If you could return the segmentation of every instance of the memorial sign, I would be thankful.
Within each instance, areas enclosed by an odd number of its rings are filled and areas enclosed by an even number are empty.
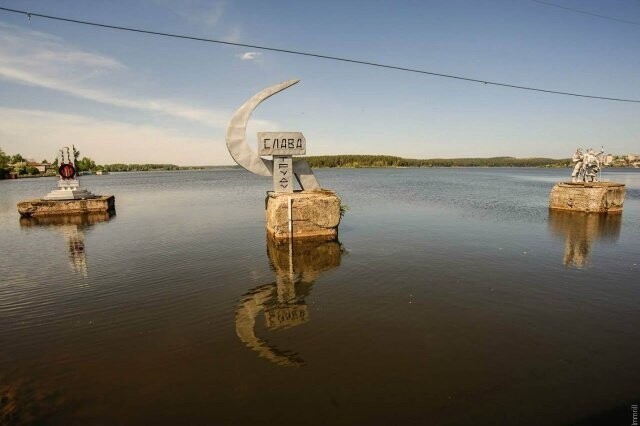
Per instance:
[[[300,80],[294,79],[277,84],[260,91],[248,100],[233,114],[228,125],[225,139],[230,154],[237,164],[256,175],[272,177],[273,190],[267,192],[265,203],[267,232],[277,240],[287,239],[291,240],[295,237],[332,239],[337,237],[337,230],[341,216],[341,200],[333,191],[321,188],[308,162],[299,156],[306,154],[306,140],[302,132],[258,132],[258,148],[257,152],[246,143],[246,127],[252,113],[260,103],[272,96],[296,84]],[[302,191],[294,190],[295,180]]]
[[[293,155],[302,155],[306,154],[306,140],[301,132],[258,132],[258,148],[260,156],[265,156],[276,155],[280,156]]]

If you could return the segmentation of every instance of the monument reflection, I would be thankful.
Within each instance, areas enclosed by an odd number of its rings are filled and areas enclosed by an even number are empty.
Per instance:
[[[32,227],[50,227],[61,233],[65,238],[69,256],[69,265],[72,271],[86,278],[88,275],[87,256],[85,248],[85,242],[86,232],[89,228],[97,223],[110,221],[115,214],[108,212],[95,213],[80,215],[68,215],[36,217],[20,217],[20,225],[25,228]]]
[[[340,265],[342,250],[341,244],[336,241],[294,241],[291,245],[287,242],[279,243],[267,237],[267,252],[271,266],[275,273],[275,281],[252,289],[242,297],[236,309],[235,322],[237,336],[246,346],[268,360],[282,366],[295,367],[304,366],[304,361],[293,352],[279,349],[265,340],[258,338],[255,334],[255,324],[258,317],[263,310],[265,325],[268,330],[276,330],[298,326],[309,321],[309,311],[304,298],[310,294],[312,286],[321,274]]]
[[[595,241],[601,241],[614,244],[619,238],[622,220],[622,214],[604,214],[549,210],[549,228],[552,233],[565,240],[565,252],[563,261],[566,266],[581,268],[589,264],[591,245]]]

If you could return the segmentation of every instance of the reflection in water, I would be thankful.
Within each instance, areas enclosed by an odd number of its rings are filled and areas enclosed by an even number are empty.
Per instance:
[[[236,310],[236,332],[239,338],[245,345],[273,363],[283,366],[302,366],[305,362],[290,351],[283,351],[256,337],[254,330],[256,318],[263,309],[264,311],[265,324],[268,330],[274,330],[294,327],[309,321],[308,307],[304,301],[316,279],[324,272],[339,266],[342,252],[341,244],[336,241],[299,241],[278,243],[267,237],[267,250],[271,265],[276,275],[276,282],[256,287],[245,294]]]
[[[41,424],[43,419],[52,413],[66,402],[55,384],[47,381],[37,383],[23,379],[11,382],[7,377],[0,373],[0,426],[10,425],[14,426],[23,425]]]
[[[85,247],[85,232],[87,228],[97,223],[109,221],[114,214],[107,212],[96,213],[81,215],[57,216],[33,217],[20,217],[20,225],[23,227],[53,227],[64,235],[66,240],[69,254],[69,264],[72,271],[84,277],[88,277],[88,272]]]
[[[613,215],[549,210],[549,229],[557,236],[565,239],[565,246],[564,265],[581,268],[585,266],[589,261],[590,248],[593,241],[601,241],[613,243],[618,240],[620,233],[622,218],[621,214]]]

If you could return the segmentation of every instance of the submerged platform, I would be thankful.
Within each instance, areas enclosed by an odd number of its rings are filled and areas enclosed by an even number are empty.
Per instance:
[[[573,211],[597,213],[622,213],[626,189],[624,184],[612,182],[562,182],[556,184],[553,188],[550,194],[549,208],[556,210]]]
[[[268,234],[276,240],[286,240],[291,237],[295,239],[302,238],[309,238],[329,240],[337,239],[338,229],[341,217],[341,200],[333,191],[327,190],[319,191],[297,191],[293,193],[285,193],[269,192],[266,198],[266,226]],[[289,199],[291,199],[292,223],[291,234],[289,230]]]
[[[33,217],[61,215],[84,214],[106,212],[115,212],[115,197],[111,195],[95,196],[91,198],[82,199],[60,200],[52,200],[38,199],[26,201],[18,203],[18,211],[22,217]]]

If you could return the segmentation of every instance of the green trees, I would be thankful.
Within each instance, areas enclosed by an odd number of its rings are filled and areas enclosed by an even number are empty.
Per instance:
[[[565,167],[567,160],[559,160],[547,158],[520,158],[508,157],[474,158],[434,159],[405,159],[400,157],[377,155],[337,155],[335,156],[311,156],[306,158],[310,166],[315,168],[326,167],[343,167],[348,168],[371,167]]]
[[[91,159],[87,157],[84,157],[79,161],[76,160],[76,166],[78,171],[81,172],[88,171],[92,171],[96,170],[96,162]],[[74,153],[75,155],[75,150]]]
[[[10,162],[11,158],[10,156],[5,154],[5,153],[0,146],[0,169],[6,169],[8,166]]]
[[[8,176],[9,170],[10,156],[5,153],[0,146],[0,179],[3,179]]]
[[[178,170],[182,169],[179,166],[171,164],[123,164],[119,163],[117,164],[107,164],[101,167],[108,172],[117,172],[140,171],[161,171]]]
[[[74,163],[77,163],[80,155],[80,151],[77,150],[73,144],[72,146],[74,161]]]
[[[26,161],[20,154],[16,154],[11,157],[10,163],[14,164],[17,163],[25,162]]]

